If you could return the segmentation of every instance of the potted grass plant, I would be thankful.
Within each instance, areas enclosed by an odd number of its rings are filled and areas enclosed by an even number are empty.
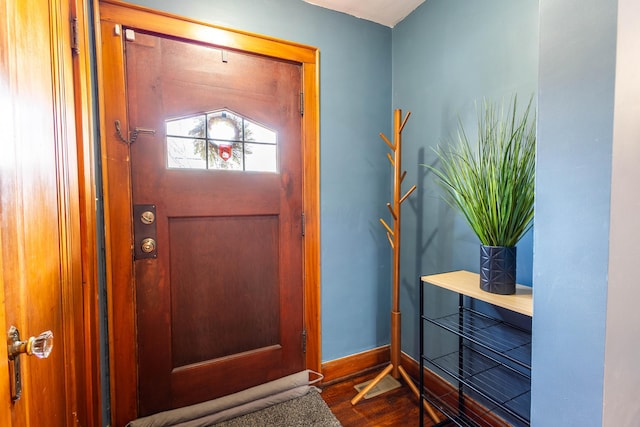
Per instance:
[[[460,120],[457,133],[445,146],[438,146],[435,150],[439,162],[429,168],[435,173],[437,183],[444,189],[446,201],[461,213],[480,240],[480,288],[488,292],[502,294],[515,294],[516,258],[516,244],[533,225],[536,138],[535,113],[531,114],[532,98],[521,115],[517,110],[517,95],[506,109],[487,101],[478,109],[477,141],[474,146],[468,137]]]

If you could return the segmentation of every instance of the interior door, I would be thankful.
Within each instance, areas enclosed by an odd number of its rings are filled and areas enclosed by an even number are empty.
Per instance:
[[[85,422],[77,397],[81,389],[83,370],[82,329],[74,330],[78,314],[82,314],[81,299],[82,287],[79,236],[77,173],[75,166],[75,139],[69,14],[69,3],[63,0],[30,0],[12,1],[0,0],[0,161],[0,322],[4,344],[0,346],[0,359],[4,361],[0,374],[0,425],[13,427],[42,426],[60,427]],[[54,345],[49,357],[40,360],[31,344],[13,346],[16,342],[7,340],[7,334],[13,325],[20,332],[19,340],[12,329],[13,336],[19,343],[48,330],[52,332]],[[11,349],[36,355],[16,354],[13,361],[7,360]],[[14,379],[20,373],[21,388]],[[19,360],[20,369],[16,370],[15,360]]]
[[[138,363],[139,416],[215,398],[302,370],[305,366],[303,347],[302,212],[302,173],[300,97],[301,68],[298,64],[136,31],[127,30],[126,57],[126,77],[130,133],[132,182]]]

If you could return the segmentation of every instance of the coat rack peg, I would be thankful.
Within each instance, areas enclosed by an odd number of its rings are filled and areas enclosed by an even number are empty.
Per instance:
[[[400,178],[400,182],[402,183],[407,174],[407,171],[405,171],[401,174]]]
[[[395,162],[392,157],[390,153],[387,153],[387,157],[393,167],[395,167]]]
[[[394,221],[397,220],[397,217],[395,212],[391,204],[389,203],[387,203],[387,206],[391,214],[394,219]]]
[[[411,114],[411,112],[407,112],[407,113],[399,129],[399,133],[403,133],[402,132]]]
[[[387,235],[386,233],[389,242],[392,249],[392,250],[395,249],[395,248],[392,236],[387,232]]]
[[[389,147],[392,151],[396,149],[395,148],[394,146],[389,140],[383,133],[379,133],[380,136]]]
[[[387,223],[381,218],[380,221],[385,228],[387,229],[388,233],[389,234],[393,235],[393,231]]]
[[[416,185],[415,185],[411,187],[400,200],[400,203],[403,203],[408,196],[416,189]]]

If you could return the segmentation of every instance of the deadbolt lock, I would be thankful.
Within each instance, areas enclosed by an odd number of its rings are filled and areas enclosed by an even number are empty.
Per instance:
[[[158,248],[157,241],[157,231],[156,229],[158,218],[155,205],[151,204],[137,204],[133,206],[134,240],[134,255],[136,260],[149,259],[153,259],[157,258],[157,252]]]
[[[146,238],[142,240],[141,245],[141,251],[147,254],[154,252],[156,249],[156,242],[154,239],[150,238]]]
[[[148,225],[152,224],[155,220],[155,214],[153,211],[148,210],[144,212],[140,215],[140,219],[143,224]]]

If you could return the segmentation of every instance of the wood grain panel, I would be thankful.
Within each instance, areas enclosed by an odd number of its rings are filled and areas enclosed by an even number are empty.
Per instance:
[[[305,324],[307,331],[307,349],[306,358],[307,368],[320,372],[322,359],[321,343],[322,339],[321,328],[321,300],[320,296],[321,278],[320,268],[321,264],[320,248],[320,144],[319,91],[319,51],[314,50],[314,60],[303,64],[304,112],[303,131],[303,210],[305,214],[304,261],[305,297]]]
[[[277,252],[279,247],[278,236],[278,218],[274,216],[251,217],[171,218],[169,222],[171,248],[183,249],[178,253],[171,253],[172,315],[172,350],[174,368],[279,344],[280,320],[278,316],[280,300]],[[235,241],[240,246],[222,245],[218,243]],[[237,311],[226,311],[222,307],[238,307]],[[224,282],[223,288],[215,285]]]
[[[129,147],[117,138],[114,124],[116,120],[120,121],[123,129],[128,129],[129,124],[123,99],[125,91],[123,49],[122,38],[117,35],[117,26],[112,23],[102,23],[97,37],[98,83],[99,104],[110,108],[101,108],[100,126],[102,174],[104,197],[106,277],[107,283],[109,344],[110,382],[110,396],[112,411],[112,423],[116,426],[123,426],[137,415],[137,386],[136,369],[133,355],[136,354],[135,339],[133,276],[131,257],[131,235],[121,231],[132,230],[131,213],[131,190],[129,170]]]
[[[17,427],[32,425],[65,426],[78,423],[87,425],[87,408],[84,403],[87,390],[85,363],[81,248],[83,244],[80,223],[80,192],[76,134],[74,77],[71,55],[70,1],[25,0],[20,2],[0,2],[0,83],[3,137],[0,141],[0,213],[0,245],[1,321],[6,332],[11,324],[19,328],[23,340],[47,330],[53,331],[55,346],[49,358],[42,360],[35,357],[21,356],[23,390],[21,399],[12,405],[9,398],[2,401],[2,425]],[[2,381],[3,397],[10,381]]]
[[[482,290],[479,285],[480,279],[478,274],[462,270],[426,276],[422,276],[421,280],[446,289],[501,307],[532,317],[533,313],[532,288],[527,286],[520,285],[516,285],[516,293],[512,295],[501,295],[487,292]]]
[[[89,10],[89,2],[83,0],[71,1],[71,16],[76,17],[77,27],[76,36],[77,48],[72,58],[73,64],[75,115],[75,132],[77,140],[77,158],[79,182],[79,215],[80,221],[83,295],[82,295],[84,335],[82,345],[85,349],[84,372],[84,387],[78,388],[78,394],[82,397],[80,405],[86,412],[86,425],[102,425],[102,409],[100,351],[101,344],[100,339],[99,291],[98,267],[99,247],[96,234],[97,227],[95,167],[96,161],[95,142],[97,137],[94,132],[95,121],[92,74],[94,65],[90,53],[89,26],[92,16]],[[74,334],[78,335],[78,325],[74,325]],[[85,418],[80,414],[79,419]]]

